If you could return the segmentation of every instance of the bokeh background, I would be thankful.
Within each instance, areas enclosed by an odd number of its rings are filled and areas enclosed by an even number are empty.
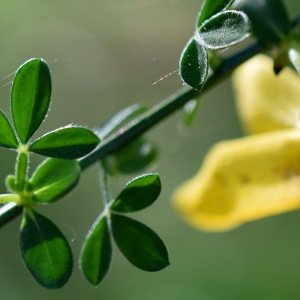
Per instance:
[[[170,201],[172,192],[180,183],[194,174],[200,166],[206,151],[217,141],[241,136],[242,132],[235,109],[230,81],[227,80],[203,96],[199,112],[193,125],[189,130],[179,130],[178,123],[180,113],[175,114],[148,132],[147,136],[159,146],[160,152],[159,158],[152,170],[159,171],[163,185],[161,197],[152,207],[134,215],[159,233],[168,246],[170,253],[171,266],[158,273],[146,273],[130,265],[115,246],[112,267],[106,278],[97,288],[91,287],[84,279],[77,267],[69,283],[60,290],[45,290],[35,283],[23,265],[18,248],[19,217],[0,229],[0,298],[14,300],[50,299],[161,300],[191,300],[300,299],[300,212],[293,212],[246,224],[232,231],[221,233],[200,232],[188,226],[175,214]],[[0,108],[9,113],[9,97],[12,75],[20,64],[32,57],[41,57],[47,60],[52,71],[53,83],[53,101],[49,115],[39,133],[72,123],[93,127],[103,122],[120,109],[132,103],[141,102],[151,106],[180,88],[182,84],[177,74],[179,56],[186,42],[192,34],[201,1],[191,0],[129,0],[125,1],[109,0],[66,0],[60,1],[12,0],[2,2],[0,13]],[[56,222],[67,236],[73,246],[76,262],[85,235],[101,208],[97,169],[95,165],[83,173],[80,184],[73,193],[61,201],[46,207],[39,207],[41,211]],[[15,152],[0,149],[1,165],[0,178],[2,182],[6,174],[13,172]],[[120,177],[111,181],[112,194],[117,194],[130,177]],[[299,1],[285,1],[292,16],[300,12]],[[5,191],[4,185],[0,184],[0,193]],[[33,157],[32,164],[37,163]]]

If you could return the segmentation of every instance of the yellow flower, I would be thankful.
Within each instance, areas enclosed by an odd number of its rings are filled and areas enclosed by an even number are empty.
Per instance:
[[[173,198],[175,207],[186,221],[197,228],[205,230],[226,230],[237,226],[245,222],[300,208],[300,129],[281,129],[295,126],[297,119],[295,112],[300,103],[300,79],[290,70],[286,70],[277,78],[272,75],[272,65],[269,60],[259,56],[242,66],[236,73],[235,83],[238,96],[241,115],[245,123],[246,128],[253,133],[275,130],[271,132],[262,133],[230,141],[220,142],[208,154],[199,173],[178,188],[174,193]],[[251,68],[257,64],[257,68]]]
[[[243,125],[247,133],[253,134],[287,128],[293,128],[297,127],[300,119],[300,84],[299,75],[290,68],[284,68],[277,76],[273,71],[273,61],[269,57],[262,55],[258,55],[242,65],[235,72],[233,78],[233,86],[236,97],[238,111]]]

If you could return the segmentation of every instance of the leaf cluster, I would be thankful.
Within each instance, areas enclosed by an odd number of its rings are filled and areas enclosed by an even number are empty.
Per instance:
[[[233,1],[231,0],[205,0],[201,9],[196,24],[196,29],[193,36],[186,45],[181,55],[179,65],[180,74],[183,81],[197,90],[201,90],[207,78],[209,67],[208,55],[209,51],[226,48],[242,41],[249,36],[250,30],[250,22],[247,16],[244,12],[235,10],[227,10]]]
[[[112,252],[112,237],[120,250],[128,260],[133,265],[143,270],[152,272],[161,270],[169,265],[168,251],[164,243],[154,231],[144,224],[123,214],[138,211],[147,207],[153,203],[159,195],[161,190],[161,183],[158,174],[145,174],[130,181],[117,197],[112,201],[107,204],[105,213],[102,213],[91,228],[83,246],[80,263],[85,278],[94,286],[98,285],[107,273],[111,262]]]

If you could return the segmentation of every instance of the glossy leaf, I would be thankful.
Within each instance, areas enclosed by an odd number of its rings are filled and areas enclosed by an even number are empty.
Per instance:
[[[295,49],[291,48],[290,50],[289,48],[288,54],[290,61],[294,67],[296,71],[297,71],[299,75],[300,73],[300,56],[299,52]]]
[[[14,124],[19,137],[22,143],[26,144],[31,137],[39,127],[46,115],[50,104],[51,96],[51,77],[49,69],[45,61],[41,59],[31,59],[23,64],[17,71],[13,83],[11,93],[11,107]]]
[[[161,182],[158,174],[146,174],[139,177],[137,177],[128,183],[125,188],[118,196],[113,203],[110,208],[115,211],[122,212],[131,212],[140,210],[145,208],[152,204],[158,197],[161,191]]]
[[[216,14],[226,9],[234,0],[206,0],[203,4],[202,8],[201,9],[198,21],[198,27],[200,27],[203,22],[211,17]]]
[[[251,21],[251,27],[255,36],[262,42],[265,43],[271,42],[272,43],[278,43],[284,40],[289,33],[291,28],[291,23],[288,14],[287,10],[282,0],[235,0],[233,5],[234,9],[240,10],[245,12]]]
[[[156,159],[157,155],[157,149],[152,143],[147,140],[143,138],[139,138],[130,143],[115,153],[107,156],[101,161],[106,170],[112,175],[125,174],[132,173],[140,171],[148,166]]]
[[[126,258],[135,266],[146,271],[158,271],[165,268],[169,265],[168,251],[165,245],[158,235],[153,230],[141,223],[125,216],[113,214],[111,216],[112,231],[115,241],[119,248]]]
[[[148,108],[146,106],[138,104],[134,104],[130,106],[123,109],[117,113],[98,129],[96,129],[95,133],[102,139],[106,138],[109,135],[115,131],[128,123],[135,118],[139,116],[143,113],[147,111]]]
[[[23,260],[26,266],[38,283],[47,288],[52,289],[61,287],[69,280],[73,267],[73,259],[70,247],[65,237],[54,223],[44,216],[33,210],[27,210],[24,214],[21,227],[20,240],[20,249]]]
[[[86,128],[80,127],[74,127],[68,126],[66,127],[60,128],[44,135],[32,143],[29,147],[29,151],[46,156],[50,157],[66,159],[75,159],[83,156],[87,154],[95,148],[99,144],[100,140],[92,131]]]
[[[62,197],[72,190],[77,183],[79,179],[80,175],[80,169],[78,161],[74,160],[64,160],[60,159],[50,158],[51,159],[46,159],[43,163],[39,165],[30,180],[31,187],[33,194],[33,201],[45,203],[54,201]]]
[[[92,285],[97,286],[105,276],[109,268],[111,262],[112,250],[111,240],[107,222],[107,217],[102,217],[91,229],[84,243],[80,263],[83,273],[85,277]]]
[[[5,112],[0,111],[0,129],[1,127],[0,134],[0,146],[8,148],[18,148],[18,141],[16,137],[13,129],[9,121],[4,113]]]
[[[228,47],[242,41],[249,36],[250,27],[250,23],[248,18],[245,13],[236,11],[229,11],[229,10],[217,14],[212,17],[203,23],[199,29],[199,35],[197,35],[198,41],[205,47],[211,49],[218,49]]]
[[[180,58],[179,67],[181,77],[183,81],[197,90],[201,90],[202,87],[207,77],[208,67],[208,60],[207,53],[204,47],[198,43],[193,37],[187,44],[182,53]]]

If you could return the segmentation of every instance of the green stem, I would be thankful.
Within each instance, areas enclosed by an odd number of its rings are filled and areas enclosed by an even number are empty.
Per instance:
[[[102,196],[102,200],[104,208],[107,206],[110,200],[110,195],[108,187],[108,182],[107,173],[105,169],[102,165],[102,163],[101,162],[100,175],[100,185]]]
[[[19,152],[18,155],[16,162],[15,174],[16,176],[16,186],[17,190],[21,192],[24,190],[26,183],[27,179],[28,161],[28,154],[23,152]]]
[[[234,69],[248,59],[265,49],[261,44],[256,43],[244,50],[228,58],[224,59],[220,66],[207,80],[201,92],[190,88],[185,87],[172,95],[160,103],[151,108],[151,109],[129,124],[125,126],[126,130],[121,130],[120,133],[113,135],[104,140],[94,151],[79,160],[82,171],[83,170],[123,145],[128,143],[144,133],[148,130],[180,108],[186,103],[192,99],[199,97],[200,93],[205,92],[215,85],[229,76]],[[10,203],[2,207],[0,205],[0,227],[6,223],[9,220],[20,213],[20,208]]]
[[[207,80],[201,92],[199,91],[185,87],[180,90],[158,104],[154,106],[149,110],[136,119],[125,126],[126,130],[119,130],[123,133],[113,135],[104,140],[95,150],[79,160],[80,165],[83,170],[95,163],[95,162],[109,154],[123,145],[128,143],[144,133],[148,130],[180,108],[186,103],[192,99],[199,97],[201,93],[205,92],[215,85],[229,76],[235,68],[256,54],[263,50],[263,45],[256,43],[243,51],[224,60],[220,66]]]

